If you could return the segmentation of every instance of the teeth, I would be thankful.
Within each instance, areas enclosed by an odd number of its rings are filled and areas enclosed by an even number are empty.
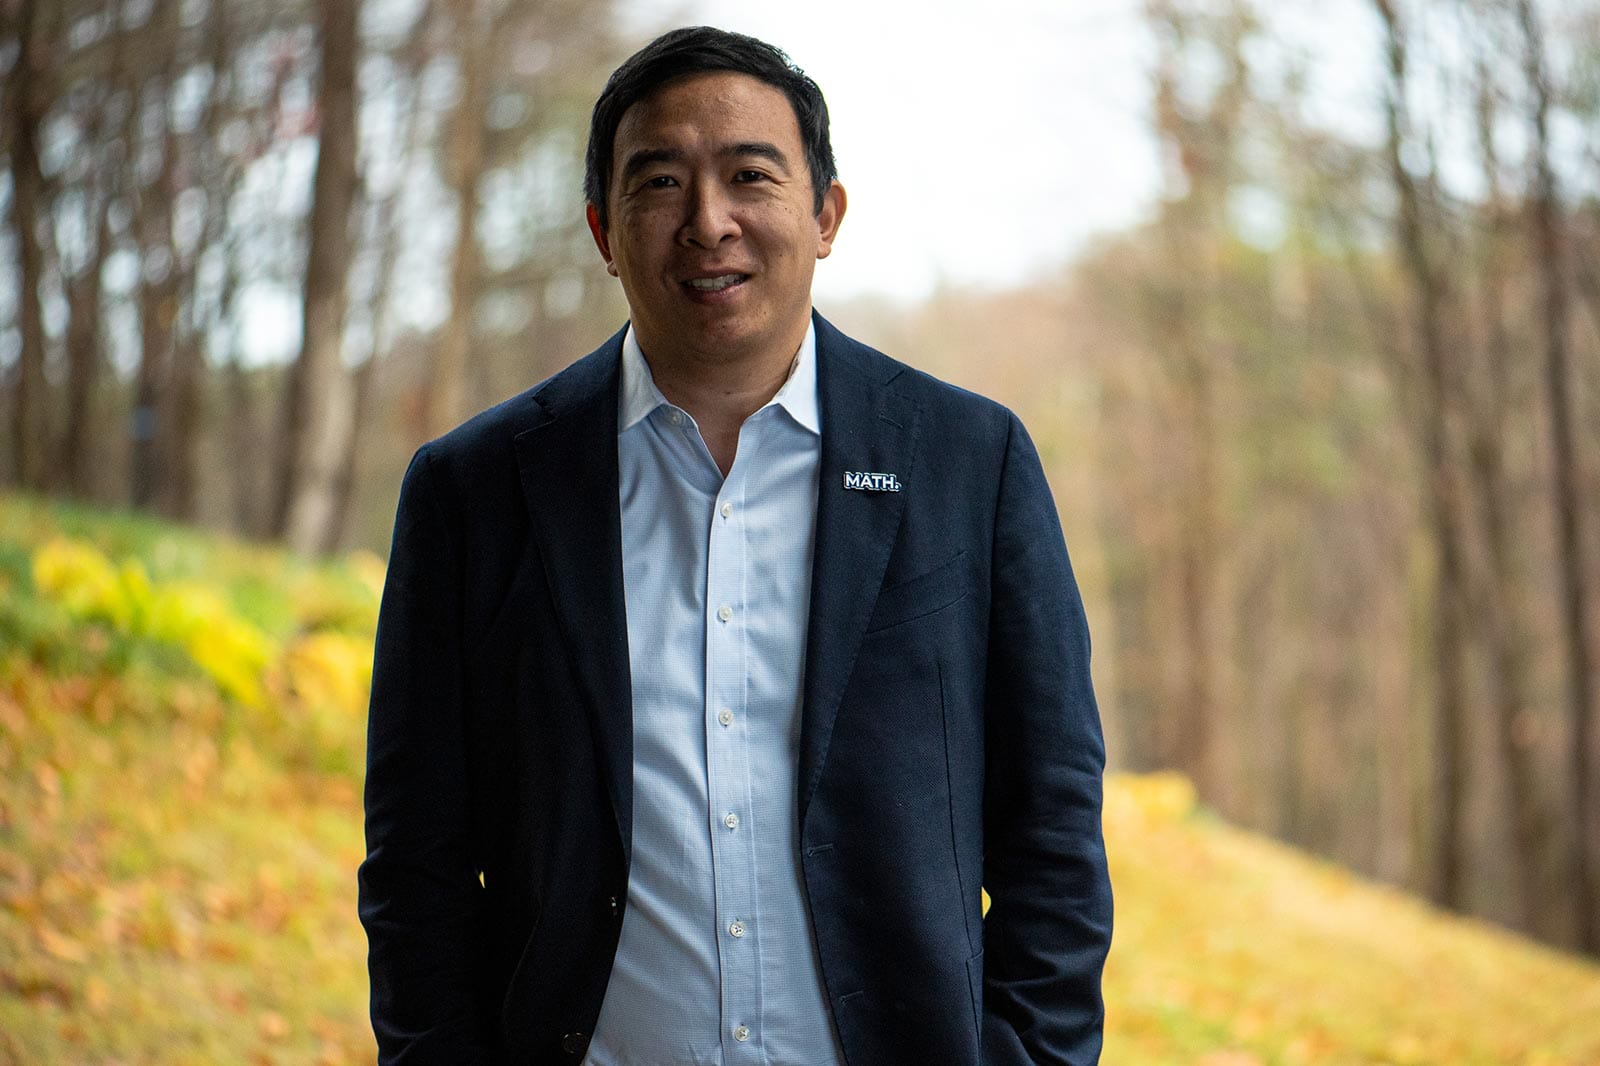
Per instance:
[[[729,274],[713,278],[703,278],[689,279],[688,284],[699,291],[719,291],[743,280],[746,275],[738,274]]]

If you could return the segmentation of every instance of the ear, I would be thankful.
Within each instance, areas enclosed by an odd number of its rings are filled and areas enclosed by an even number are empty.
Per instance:
[[[831,247],[843,218],[847,205],[847,197],[843,185],[835,180],[824,195],[822,208],[817,217],[819,232],[819,240],[817,254],[819,260],[827,257],[831,252]]]
[[[613,276],[619,275],[610,249],[607,232],[600,222],[596,206],[589,202],[586,206],[586,220],[594,241],[606,264],[607,272]]]

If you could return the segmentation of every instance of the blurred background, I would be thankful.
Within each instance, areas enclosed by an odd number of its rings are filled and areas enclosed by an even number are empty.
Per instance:
[[[243,811],[301,798],[338,824],[324,887],[300,887],[339,912],[325,1029],[306,1028],[310,1059],[283,1050],[305,1021],[290,1010],[243,1009],[250,1037],[284,1061],[360,1059],[360,929],[354,930],[364,659],[401,475],[414,448],[472,413],[538,382],[600,343],[627,312],[595,252],[581,210],[588,110],[611,68],[672,25],[709,22],[782,45],[823,86],[843,181],[851,193],[835,256],[818,265],[816,306],[846,332],[1017,409],[1040,445],[1058,502],[1095,637],[1095,674],[1114,770],[1164,783],[1138,802],[1200,813],[1495,925],[1564,955],[1600,957],[1600,0],[994,0],[752,7],[727,0],[0,0],[0,1031],[79,1025],[76,1045],[140,1054],[103,1020],[142,979],[129,961],[130,927],[185,963],[180,919],[223,922],[281,901],[274,937],[297,915],[293,867],[254,864],[240,874],[249,891],[205,896],[202,874],[226,835],[184,859],[159,850],[214,786],[242,788]],[[1152,1027],[1172,1026],[1173,1003],[1208,1020],[1184,1038],[1107,1061],[1600,1062],[1600,1039],[1481,1052],[1417,1034],[1412,1044],[1264,1043],[1261,1018],[1139,991]],[[180,788],[162,819],[117,822],[131,790],[163,778],[121,747],[95,767],[83,755],[144,705],[146,724],[179,716],[194,747],[170,755]],[[250,792],[247,760],[223,735],[281,755],[289,790]],[[107,902],[108,887],[194,864],[162,901]],[[1600,1016],[1600,978],[1585,968],[1549,1019]],[[145,866],[114,864],[89,828],[145,835]],[[155,907],[163,915],[106,933],[105,918]],[[293,715],[334,707],[307,743]],[[18,1061],[59,1061],[26,1041],[7,1045]],[[153,661],[169,681],[128,681]]]

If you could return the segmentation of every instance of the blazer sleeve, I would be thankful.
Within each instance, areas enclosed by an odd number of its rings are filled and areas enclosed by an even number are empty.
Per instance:
[[[1104,1023],[1101,977],[1112,934],[1112,896],[1101,825],[1104,743],[1090,675],[1090,636],[1055,507],[1036,449],[1014,414],[1010,421],[995,523],[985,721],[984,883],[992,902],[984,923],[983,1061],[987,1064],[1091,1064],[1099,1061]]]
[[[359,870],[359,915],[369,937],[370,1010],[381,1063],[469,1063],[488,1058],[473,988],[474,975],[484,970],[475,954],[483,889],[470,856],[466,766],[464,750],[460,636],[461,568],[437,488],[427,445],[414,456],[403,480],[376,637],[369,720],[365,806],[366,857]]]

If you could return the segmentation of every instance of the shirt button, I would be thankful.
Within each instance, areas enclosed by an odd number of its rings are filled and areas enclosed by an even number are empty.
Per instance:
[[[718,608],[717,615],[721,621],[726,622],[731,619],[733,612],[731,607],[726,604]]]
[[[731,830],[736,829],[739,824],[738,814],[730,812],[725,817],[723,821],[727,828]]]
[[[732,711],[727,708],[723,708],[718,715],[718,721],[725,727],[732,725],[734,716]]]
[[[734,1029],[734,1036],[736,1040],[742,1042],[747,1040],[751,1032],[748,1027],[741,1025]]]
[[[729,927],[729,934],[736,938],[740,938],[744,936],[746,929],[745,924],[740,920],[734,920]]]
[[[675,426],[681,425],[683,421],[683,414],[679,411],[670,411],[669,418],[670,423]]]
[[[724,502],[721,506],[720,511],[722,517],[726,518],[730,517],[733,510],[732,504],[728,502]]]

